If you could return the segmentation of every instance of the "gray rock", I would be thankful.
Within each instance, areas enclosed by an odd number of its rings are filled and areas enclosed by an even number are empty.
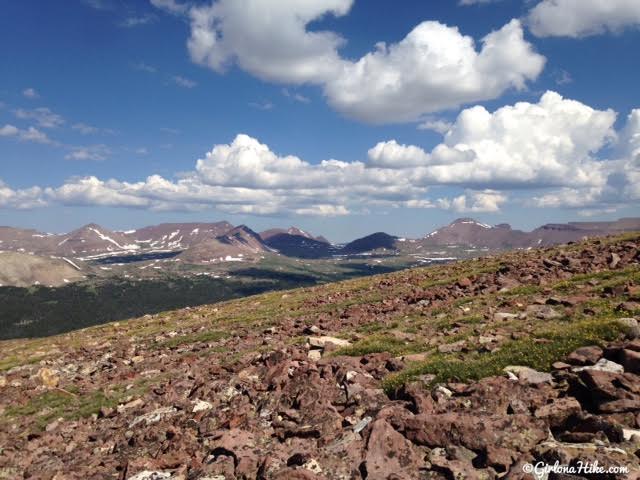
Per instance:
[[[619,325],[623,327],[626,331],[626,336],[631,339],[640,338],[640,326],[638,322],[635,318],[629,317],[623,317],[616,320]]]
[[[549,383],[553,381],[553,378],[551,374],[537,371],[531,368],[524,366],[506,366],[503,370],[508,373],[510,372],[516,375],[520,381],[530,384]]]
[[[133,476],[128,478],[128,480],[168,480],[172,478],[172,474],[168,472],[156,471],[149,471],[145,470]]]
[[[355,425],[354,425],[353,429],[354,433],[358,433],[362,431],[372,420],[372,417],[368,416],[366,416]]]
[[[129,429],[141,423],[145,423],[146,425],[150,425],[159,421],[166,416],[170,416],[174,415],[178,410],[174,407],[163,407],[153,411],[135,418],[130,424]]]
[[[319,348],[324,348],[329,343],[330,343],[338,347],[344,347],[352,345],[349,341],[329,336],[321,336],[319,337],[308,337],[308,342],[312,347]]]
[[[575,367],[571,370],[575,372],[586,370],[592,370],[608,372],[613,373],[624,373],[624,367],[619,364],[606,359],[602,358],[595,365],[589,366],[579,367]]]
[[[527,314],[539,319],[548,320],[559,318],[563,316],[563,315],[553,308],[547,305],[531,305],[527,307]]]

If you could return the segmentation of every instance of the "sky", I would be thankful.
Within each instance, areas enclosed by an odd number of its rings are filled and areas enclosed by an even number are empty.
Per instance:
[[[61,233],[93,221],[111,229],[129,229],[162,222],[226,220],[258,230],[295,225],[335,241],[346,241],[378,230],[415,238],[460,216],[527,229],[551,222],[612,219],[640,215],[640,3],[636,0],[328,0],[66,0],[2,2],[0,22],[0,224]]]

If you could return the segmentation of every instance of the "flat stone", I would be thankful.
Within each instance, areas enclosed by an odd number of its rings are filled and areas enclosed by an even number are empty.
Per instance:
[[[325,348],[327,344],[331,343],[332,344],[338,347],[346,347],[352,345],[349,341],[335,337],[327,336],[313,337],[308,337],[308,342],[312,347],[319,348]]]
[[[322,354],[321,350],[309,350],[309,352],[307,354],[308,359],[312,361],[317,361],[321,359],[322,358]]]
[[[531,305],[526,308],[527,314],[531,315],[537,318],[545,320],[549,320],[559,318],[563,316],[563,315],[553,308],[547,305]]]
[[[168,472],[156,471],[150,471],[146,470],[141,472],[133,476],[129,477],[128,476],[128,480],[160,480],[171,479],[172,474]]]
[[[428,359],[429,355],[428,353],[416,353],[414,354],[410,354],[399,357],[398,358],[403,361],[408,362],[420,362],[424,361]]]
[[[588,346],[579,348],[568,355],[566,361],[571,364],[581,366],[588,365],[592,365],[596,363],[603,355],[603,351],[600,347],[596,346]]]
[[[518,314],[511,313],[505,312],[495,312],[493,316],[494,321],[503,321],[516,318],[518,317]]]
[[[196,401],[192,410],[193,413],[197,413],[199,412],[211,410],[214,406],[209,402],[201,400],[196,400]]]
[[[146,414],[135,418],[130,424],[129,429],[141,423],[145,423],[146,425],[150,425],[159,421],[165,417],[174,415],[178,410],[174,407],[162,407]]]
[[[551,374],[537,371],[531,368],[524,366],[507,366],[502,370],[506,372],[511,372],[518,376],[519,380],[529,384],[549,383],[553,381],[553,378]]]
[[[602,358],[595,364],[591,366],[575,367],[571,371],[577,372],[585,370],[591,370],[608,372],[613,373],[624,373],[624,367],[619,364],[606,359]]]
[[[447,344],[443,344],[438,346],[438,351],[441,353],[449,353],[462,351],[465,346],[466,342],[463,340]]]

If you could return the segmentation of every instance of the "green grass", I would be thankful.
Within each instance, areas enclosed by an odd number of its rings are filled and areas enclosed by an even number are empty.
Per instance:
[[[7,407],[1,418],[6,421],[16,417],[35,416],[35,426],[41,430],[45,428],[47,424],[58,418],[62,418],[66,420],[75,420],[97,414],[101,408],[114,408],[128,397],[137,397],[143,395],[151,384],[159,379],[140,380],[134,384],[133,388],[126,389],[124,385],[119,385],[109,391],[97,390],[83,394],[79,393],[77,388],[70,388],[66,390],[50,390],[34,397],[22,405]]]
[[[613,319],[582,320],[581,321],[540,332],[535,337],[509,342],[495,353],[471,353],[464,357],[436,354],[428,360],[410,367],[399,373],[388,376],[383,382],[383,387],[389,394],[405,383],[421,375],[428,374],[436,375],[432,383],[452,381],[465,382],[501,374],[504,367],[511,365],[523,365],[542,371],[549,371],[553,362],[564,357],[577,348],[588,345],[599,344],[616,339],[624,332],[624,328]]]
[[[13,355],[0,360],[0,372],[6,371],[18,366],[22,366],[36,363],[45,358],[44,356],[36,356],[28,358]]]

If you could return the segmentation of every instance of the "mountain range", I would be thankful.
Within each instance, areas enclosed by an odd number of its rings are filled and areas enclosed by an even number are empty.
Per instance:
[[[111,257],[130,257],[167,254],[179,258],[182,262],[202,264],[260,257],[266,254],[280,254],[288,257],[317,258],[367,254],[373,252],[419,253],[422,248],[437,246],[459,246],[492,250],[519,249],[553,245],[592,237],[640,230],[640,218],[627,218],[605,222],[572,222],[564,224],[547,224],[528,232],[512,229],[508,224],[488,225],[469,218],[460,218],[419,238],[413,239],[402,238],[382,232],[374,233],[345,244],[332,244],[322,236],[315,236],[296,227],[285,229],[271,229],[257,233],[245,225],[235,226],[225,221],[210,223],[166,223],[128,231],[113,231],[96,224],[89,224],[65,234],[49,234],[30,229],[0,227],[0,250],[65,259],[73,266],[75,261],[94,261]]]

